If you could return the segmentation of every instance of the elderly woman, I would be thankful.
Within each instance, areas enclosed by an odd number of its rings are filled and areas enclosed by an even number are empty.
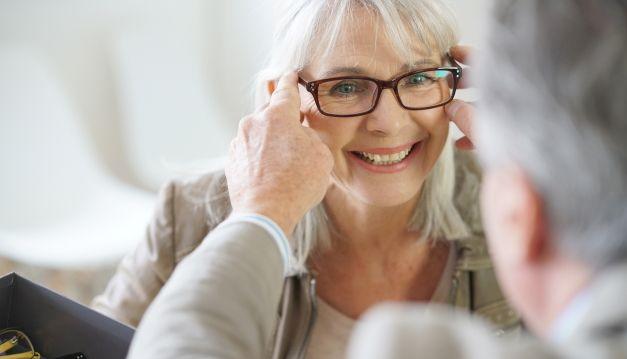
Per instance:
[[[501,296],[486,252],[476,201],[479,177],[477,168],[468,154],[455,153],[449,138],[449,122],[443,106],[452,100],[463,70],[446,54],[457,41],[454,18],[442,0],[380,1],[376,0],[328,1],[291,1],[278,27],[269,67],[259,75],[257,99],[260,108],[267,102],[279,75],[292,69],[299,69],[302,122],[316,132],[334,156],[333,179],[322,203],[307,213],[293,233],[295,264],[286,277],[271,352],[272,357],[342,358],[354,321],[369,308],[383,300],[446,303],[483,315],[504,331],[517,326],[518,320]],[[178,264],[191,253],[231,211],[224,172],[171,182],[162,189],[159,207],[143,241],[134,253],[125,258],[104,294],[96,299],[93,307],[123,322],[135,326]]]

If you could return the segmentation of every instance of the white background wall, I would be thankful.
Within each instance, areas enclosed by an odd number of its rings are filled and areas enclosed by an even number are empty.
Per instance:
[[[0,0],[0,49],[29,51],[49,66],[76,110],[99,157],[113,174],[132,183],[154,190],[166,175],[160,160],[178,161],[224,153],[223,149],[239,118],[249,110],[249,82],[265,57],[270,40],[272,11],[261,1],[248,0],[232,1],[181,0],[174,1],[118,0],[96,1],[68,0],[51,1],[25,0]]]

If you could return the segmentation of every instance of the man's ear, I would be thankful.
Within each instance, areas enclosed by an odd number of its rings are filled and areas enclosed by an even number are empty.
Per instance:
[[[484,208],[486,223],[499,238],[491,238],[491,245],[498,248],[499,255],[505,256],[511,264],[535,262],[542,260],[548,249],[548,230],[542,198],[529,178],[520,168],[512,166],[503,168],[489,170],[484,179],[484,191],[490,192],[484,196]]]
[[[521,220],[528,229],[528,239],[525,245],[525,254],[527,260],[536,262],[542,260],[548,252],[549,248],[549,232],[548,228],[545,208],[543,199],[537,191],[535,187],[527,176],[522,175],[519,179],[522,202],[521,211]]]

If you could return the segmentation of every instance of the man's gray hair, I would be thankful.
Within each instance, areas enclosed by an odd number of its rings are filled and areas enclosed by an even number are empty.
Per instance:
[[[598,268],[627,259],[627,6],[625,0],[497,0],[495,4],[493,22],[483,52],[479,57],[476,80],[482,92],[482,102],[477,120],[478,148],[484,164],[488,167],[515,163],[525,171],[544,200],[545,209],[558,246]]]

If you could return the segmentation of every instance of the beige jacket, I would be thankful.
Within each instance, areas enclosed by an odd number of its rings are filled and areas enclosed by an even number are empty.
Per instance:
[[[156,211],[143,239],[135,251],[124,259],[104,293],[94,300],[93,308],[131,326],[137,326],[148,307],[172,274],[177,265],[198,247],[213,229],[228,216],[229,209],[226,182],[222,173],[215,173],[188,180],[179,180],[168,183],[161,191]],[[458,195],[456,199],[460,212],[473,231],[473,236],[455,241],[457,260],[450,296],[450,304],[483,316],[503,332],[518,328],[520,319],[509,307],[502,295],[497,283],[488,254],[477,210],[478,169],[474,161],[467,155],[456,153]],[[291,276],[285,279],[272,349],[274,358],[297,357],[305,351],[316,316],[315,278],[309,273]],[[226,201],[226,206],[208,206],[207,202]],[[227,208],[217,212],[216,208]]]

